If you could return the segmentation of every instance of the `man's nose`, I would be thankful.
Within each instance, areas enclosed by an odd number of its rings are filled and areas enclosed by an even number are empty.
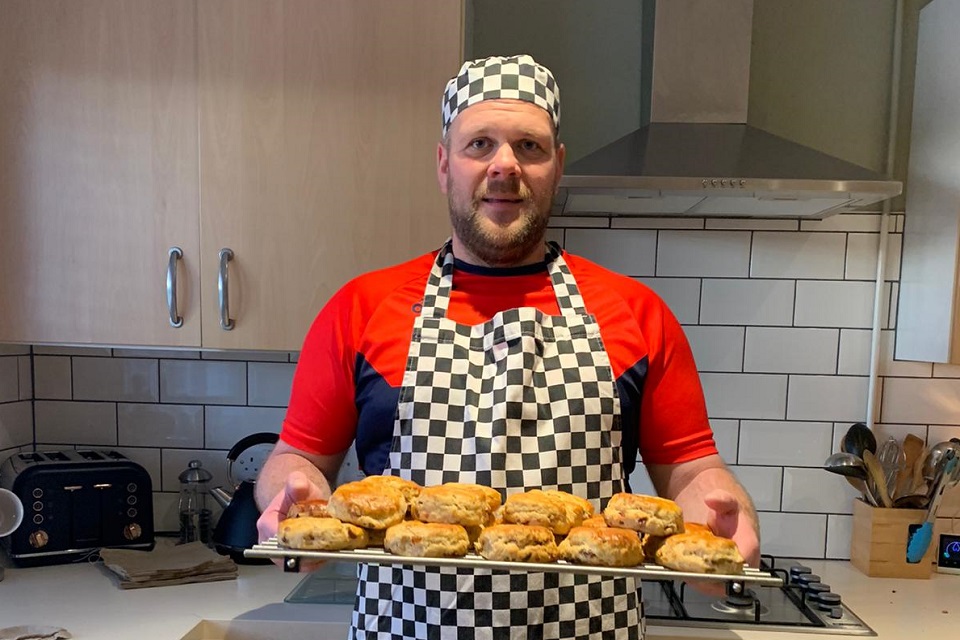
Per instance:
[[[496,151],[488,168],[488,176],[495,177],[520,176],[520,167],[517,158],[511,145],[504,143],[499,146]]]

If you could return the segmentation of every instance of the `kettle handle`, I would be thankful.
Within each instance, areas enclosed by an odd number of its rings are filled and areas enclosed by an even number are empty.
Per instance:
[[[253,433],[245,437],[238,441],[230,450],[227,455],[227,459],[232,462],[236,460],[246,449],[262,444],[276,444],[279,438],[279,434],[270,432]]]

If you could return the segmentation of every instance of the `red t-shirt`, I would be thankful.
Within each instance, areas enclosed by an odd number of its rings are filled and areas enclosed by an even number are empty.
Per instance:
[[[368,474],[382,474],[388,457],[393,434],[396,409],[414,322],[435,255],[431,253],[392,267],[362,275],[340,289],[318,315],[306,336],[293,381],[291,397],[280,438],[286,443],[310,453],[333,454],[346,450],[355,440],[360,467]],[[638,451],[646,463],[671,464],[694,459],[717,452],[707,418],[704,397],[690,348],[677,320],[659,297],[643,284],[579,257],[564,253],[564,258],[576,280],[588,312],[595,316],[611,363],[621,403],[625,474],[633,471]],[[448,313],[450,320],[471,325],[485,322],[501,310],[529,305],[554,316],[560,312],[545,264],[507,269],[478,267],[457,261]]]

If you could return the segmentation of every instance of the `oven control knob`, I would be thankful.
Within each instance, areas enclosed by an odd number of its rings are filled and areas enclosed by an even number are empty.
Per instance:
[[[835,619],[841,619],[843,616],[843,612],[842,607],[836,606],[838,607],[832,607],[829,612],[829,617]]]
[[[801,565],[794,565],[790,567],[789,572],[792,581],[797,582],[798,577],[802,575],[807,575],[812,573],[812,569],[809,567]]]
[[[828,592],[816,594],[814,600],[822,611],[830,611],[834,608],[838,608],[841,603],[841,597],[839,594]]]
[[[128,540],[135,540],[139,538],[142,534],[142,530],[139,524],[135,523],[131,523],[124,527],[123,532],[124,537]]]
[[[33,548],[40,549],[47,545],[49,541],[49,536],[43,529],[32,532],[28,537],[28,542]]]
[[[821,580],[820,576],[815,574],[809,573],[811,574],[801,574],[796,577],[795,582],[799,585],[801,590],[805,590],[809,585],[815,583],[819,583]]]

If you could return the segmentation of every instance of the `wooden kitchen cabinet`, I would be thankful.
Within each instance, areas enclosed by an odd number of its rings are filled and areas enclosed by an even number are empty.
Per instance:
[[[196,135],[196,14],[194,0],[124,2],[117,0],[0,0],[0,342],[199,345],[199,180]],[[178,245],[185,255],[179,270],[179,301],[185,323],[179,330],[170,326],[165,295],[168,249]]]
[[[125,345],[297,350],[317,310],[341,284],[361,272],[396,262],[438,246],[450,231],[434,168],[440,125],[439,104],[444,82],[457,70],[461,48],[461,3],[444,0],[391,1],[299,0],[48,1],[0,0],[0,342]],[[181,328],[171,327],[166,294],[170,247],[184,251],[176,271]],[[232,330],[221,328],[219,257],[225,247],[232,251],[226,284]]]
[[[203,0],[199,3],[200,137],[203,346],[298,350],[315,313],[339,286],[361,272],[407,259],[440,245],[449,233],[449,222],[435,177],[436,145],[440,135],[440,99],[446,80],[458,70],[461,44],[461,3],[444,0],[311,1]],[[229,263],[229,310],[236,326],[230,331],[221,330],[216,276],[217,258],[222,248],[230,248],[236,257]]]

